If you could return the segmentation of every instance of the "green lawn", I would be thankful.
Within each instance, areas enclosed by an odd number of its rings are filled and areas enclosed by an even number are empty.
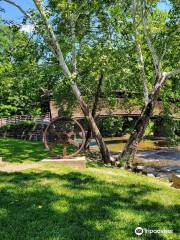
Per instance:
[[[48,157],[49,155],[48,151],[45,149],[44,144],[39,142],[27,141],[19,140],[11,138],[0,138],[0,156],[2,156],[5,161],[10,162],[15,162],[19,163],[24,162],[34,162],[42,160],[44,158]]]
[[[170,188],[168,183],[157,179],[127,172],[123,170],[102,167],[82,169],[75,169],[56,164],[42,164],[36,169],[10,173],[4,172],[0,172],[0,240],[94,240],[121,240],[142,239],[157,240],[170,239],[174,240],[179,239],[178,232],[180,228],[178,224],[180,208],[179,205],[179,190]],[[174,234],[145,234],[140,237],[135,236],[134,229],[138,226],[149,229],[164,229],[173,230]],[[41,159],[41,152],[36,152],[36,159]],[[9,151],[9,162],[11,156]],[[33,147],[35,146],[28,142]]]
[[[62,155],[62,149],[63,151],[62,145],[57,145],[51,155],[48,150],[46,150],[44,145],[42,142],[28,141],[10,138],[0,138],[0,154],[6,162],[22,163],[27,162],[36,162],[48,157],[54,157],[52,156]],[[73,146],[72,148],[71,144],[69,148],[67,148],[67,152],[72,153],[73,149]]]

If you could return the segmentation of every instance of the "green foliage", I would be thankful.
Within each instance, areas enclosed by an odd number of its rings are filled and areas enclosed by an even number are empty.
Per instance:
[[[74,95],[73,94],[70,86],[69,81],[64,81],[64,79],[63,77],[57,81],[56,82],[54,85],[53,90],[53,98],[57,104],[59,108],[59,113],[60,113],[62,117],[62,115],[67,116],[71,116],[73,109],[77,104],[77,102]]]
[[[154,121],[152,120],[150,120],[148,125],[145,131],[145,134],[143,135],[147,136],[150,135],[148,136],[153,135],[154,125]]]
[[[110,116],[108,117],[102,118],[98,118],[97,120],[97,124],[102,134],[102,135],[107,136],[115,136],[120,135],[122,134],[123,120],[121,117]]]
[[[5,125],[0,128],[1,131],[6,130],[12,131],[18,133],[19,131],[21,132],[27,130],[31,130],[35,125],[36,124],[32,121],[28,120],[24,121],[22,121],[15,124],[7,124]]]
[[[16,114],[25,114],[30,113],[34,111],[32,108],[36,109],[40,108],[41,93],[41,87],[43,87],[43,77],[41,73],[42,69],[38,62],[41,57],[39,46],[28,34],[26,34],[19,29],[12,26],[8,26],[0,23],[0,28],[1,32],[0,37],[1,46],[0,55],[0,103],[1,116],[6,116]]]
[[[8,105],[4,105],[6,104],[2,105],[0,103],[0,117],[5,116],[9,116],[15,114],[17,111],[17,107],[16,106]]]
[[[33,116],[40,116],[42,113],[42,109],[39,107],[37,106],[29,110],[29,114],[31,114]]]
[[[54,19],[53,24],[56,26],[58,35],[63,49],[63,53],[67,56],[69,66],[72,67],[72,50],[73,46],[71,28],[72,24],[75,18],[75,40],[78,75],[77,82],[80,87],[82,93],[87,101],[91,102],[96,90],[98,77],[103,71],[104,77],[102,91],[109,102],[114,103],[115,99],[111,93],[115,90],[120,90],[124,89],[133,92],[138,93],[136,97],[128,97],[126,103],[128,105],[133,106],[137,104],[144,105],[143,94],[143,84],[140,78],[140,72],[137,60],[136,48],[134,38],[134,32],[132,22],[131,2],[126,3],[121,1],[114,3],[108,1],[104,2],[90,2],[88,5],[86,1],[81,1],[81,7],[79,1],[72,1],[69,5],[65,0],[61,3],[55,0],[49,1],[49,8]],[[147,9],[149,24],[148,28],[149,32],[152,36],[152,41],[156,47],[158,56],[161,57],[164,51],[164,46],[168,44],[162,63],[162,67],[164,71],[168,71],[178,65],[177,60],[175,64],[168,55],[173,55],[174,59],[178,56],[176,51],[170,50],[177,42],[177,34],[173,32],[176,28],[176,24],[172,24],[173,20],[172,8],[176,7],[176,3],[173,4],[170,12],[157,8],[157,1],[152,1],[147,3]],[[139,22],[138,27],[139,33],[138,40],[141,44],[145,62],[145,71],[147,76],[149,92],[152,90],[154,83],[154,69],[150,52],[147,45],[142,29],[142,24],[140,24],[140,17],[137,16]],[[177,87],[175,95],[171,85],[167,85],[166,89],[162,93],[162,97],[166,91],[168,99],[178,99],[178,89]],[[65,95],[64,97],[68,99],[66,96],[66,91],[64,91]],[[174,81],[178,81],[176,77]]]
[[[178,136],[177,137],[176,133],[178,134],[178,129],[179,121],[174,120],[172,116],[166,112],[163,112],[154,125],[153,129],[156,133],[160,135],[160,137],[165,137],[167,140],[169,144],[177,144],[178,142]]]
[[[46,9],[49,19],[53,26],[62,49],[63,54],[71,73],[73,69],[73,50],[75,50],[77,63],[77,76],[76,81],[85,100],[90,104],[93,102],[98,83],[98,78],[102,73],[104,76],[101,92],[106,101],[111,105],[115,105],[117,100],[112,93],[119,90],[124,91],[125,102],[126,106],[132,107],[137,105],[144,106],[143,93],[144,90],[142,81],[140,78],[140,68],[137,59],[135,36],[132,21],[132,1],[78,1],[76,0],[68,1],[48,0]],[[47,105],[50,99],[54,98],[60,107],[64,114],[71,114],[73,107],[77,104],[70,88],[69,81],[65,78],[54,57],[49,46],[50,42],[43,22],[39,15],[36,11],[32,11],[33,16],[37,22],[38,32],[36,36],[31,36],[22,32],[17,26],[8,26],[1,23],[0,30],[0,101],[1,115],[6,115],[28,113],[35,115],[40,113],[40,109],[45,111],[42,105]],[[171,6],[170,11],[163,10],[158,8],[157,1],[146,1],[146,9],[148,21],[148,32],[157,51],[159,58],[162,57],[161,67],[163,71],[169,71],[178,67],[179,63],[178,42],[178,14],[179,6],[177,1],[171,1]],[[137,40],[141,45],[143,54],[145,61],[145,72],[147,77],[149,93],[154,85],[154,68],[151,55],[143,33],[142,23],[140,17],[140,11],[137,11],[138,33]],[[179,106],[179,89],[180,85],[177,76],[167,80],[164,88],[161,92],[161,98],[165,105],[170,105],[172,101]],[[112,123],[108,122],[104,123],[104,128],[112,131],[112,135],[121,130],[122,126],[121,122],[117,122],[119,129],[116,129],[116,125],[113,118]],[[150,133],[152,126],[145,133]],[[131,126],[127,131],[132,131]]]
[[[124,117],[123,120],[124,124],[123,125],[123,134],[130,134],[134,128],[135,124],[137,120],[137,118],[128,117]]]

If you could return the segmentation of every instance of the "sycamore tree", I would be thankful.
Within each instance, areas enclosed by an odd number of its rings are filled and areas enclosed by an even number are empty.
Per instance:
[[[102,87],[109,101],[113,100],[108,96],[111,90],[125,87],[124,80],[124,76],[123,72],[129,72],[130,67],[125,69],[126,64],[124,59],[125,51],[129,48],[128,43],[121,51],[121,43],[119,44],[113,33],[113,19],[108,13],[114,5],[110,1],[105,4],[102,2],[93,2],[89,4],[85,1],[80,3],[77,1],[63,1],[60,3],[57,1],[49,1],[49,7],[46,13],[39,0],[35,3],[40,13],[40,15],[33,11],[29,13],[25,12],[21,7],[13,2],[8,0],[8,2],[15,6],[26,15],[27,19],[31,19],[39,35],[44,38],[45,42],[49,48],[48,56],[55,66],[60,65],[64,75],[60,75],[60,82],[59,89],[64,95],[63,87],[66,86],[66,87],[70,86],[78,102],[80,102],[82,110],[86,112],[86,115],[90,128],[88,132],[92,131],[93,135],[97,138],[102,154],[102,150],[109,156],[108,150],[102,140],[101,136],[97,130],[96,125],[93,118],[95,117],[100,93]],[[94,102],[92,112],[83,101],[81,94],[86,96],[86,102],[94,96]],[[54,88],[57,94],[58,89],[57,87],[59,83],[55,83]],[[47,15],[51,20],[51,26],[48,21]],[[126,74],[126,78],[132,76],[132,74]],[[128,54],[126,61],[128,61],[129,56]],[[132,87],[132,82],[128,85]],[[69,98],[69,91],[67,91],[68,95]],[[79,87],[77,90],[77,83]],[[49,90],[51,87],[47,86]],[[61,48],[63,52],[62,56]]]
[[[39,13],[38,20],[40,19],[41,23],[41,28],[43,24],[43,32],[38,24],[36,14],[34,18],[34,14],[27,12],[19,5],[15,1],[7,0],[3,0],[6,2],[14,6],[20,10],[33,25],[34,27],[48,45],[56,59],[59,66],[65,76],[71,87],[72,91],[81,107],[82,110],[96,140],[101,152],[102,156],[104,162],[110,162],[110,154],[98,128],[95,122],[90,110],[88,106],[85,102],[77,85],[76,81],[78,74],[76,70],[75,44],[73,33],[73,26],[71,26],[72,36],[72,50],[70,54],[72,60],[73,70],[67,65],[66,60],[62,52],[62,46],[55,32],[51,23],[51,19],[47,19],[50,17],[48,13],[40,0],[35,0],[33,1]],[[74,18],[74,14],[70,13],[72,19],[71,24],[73,24],[75,20]],[[72,2],[68,0],[68,4],[71,6]]]
[[[141,78],[144,85],[144,89],[145,103],[140,117],[137,122],[131,135],[123,151],[120,156],[120,159],[126,161],[126,167],[130,167],[130,161],[132,161],[137,150],[137,147],[143,136],[146,128],[152,115],[155,104],[160,94],[160,90],[165,83],[169,81],[169,79],[173,80],[180,71],[179,67],[179,63],[177,59],[178,52],[173,50],[174,43],[177,39],[178,28],[176,19],[174,24],[171,27],[171,18],[175,18],[170,14],[164,13],[157,8],[157,1],[133,0],[131,3],[131,17],[132,25],[134,32],[134,38],[137,52],[138,60],[140,67]],[[151,64],[147,67],[149,67],[148,71],[146,70],[147,66],[145,60],[150,56],[151,58]],[[172,51],[173,51],[173,55],[176,61],[172,62],[170,56]],[[148,94],[148,77],[150,80],[150,90]],[[176,6],[176,2],[174,5]]]
[[[134,64],[135,54],[133,53],[134,47],[131,40],[124,34],[125,26],[123,25],[119,27],[116,18],[117,10],[119,10],[118,3],[115,7],[111,1],[104,2],[98,1],[86,2],[88,1],[74,1],[71,5],[72,1],[61,1],[51,0],[49,2],[49,6],[52,12],[51,17],[53,16],[52,24],[56,30],[56,34],[61,44],[64,54],[69,61],[67,61],[69,67],[77,73],[76,83],[77,82],[82,94],[91,108],[93,119],[96,115],[100,96],[103,96],[103,100],[107,107],[116,104],[116,98],[112,94],[113,91],[120,90],[127,90],[131,91],[138,90],[139,85],[141,87],[136,76],[137,68]],[[65,99],[64,93],[68,93],[66,99],[68,103],[68,110],[73,105],[74,99],[70,102],[69,95],[69,84],[65,85],[62,78],[55,86],[56,97],[64,105],[63,97]],[[87,137],[87,143],[91,135],[91,131],[89,127]],[[121,14],[126,8],[126,4],[122,4]],[[68,53],[73,52],[73,54]]]

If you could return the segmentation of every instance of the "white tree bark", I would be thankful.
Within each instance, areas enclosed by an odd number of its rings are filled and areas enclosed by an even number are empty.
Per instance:
[[[141,45],[138,40],[138,31],[136,21],[136,0],[133,0],[133,25],[135,37],[136,47],[137,52],[138,56],[138,61],[140,68],[140,73],[141,79],[143,83],[144,92],[143,90],[144,98],[144,102],[146,106],[147,104],[149,99],[148,86],[148,82],[146,77],[145,68],[144,58],[143,55]]]
[[[141,16],[143,28],[144,33],[149,49],[151,53],[152,59],[153,61],[156,74],[156,78],[158,79],[160,74],[160,64],[158,56],[155,48],[150,37],[147,29],[148,23],[147,15],[145,9],[146,0],[140,0],[141,4]]]

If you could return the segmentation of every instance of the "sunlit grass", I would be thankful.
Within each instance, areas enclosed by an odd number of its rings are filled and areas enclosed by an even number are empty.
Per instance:
[[[180,209],[179,204],[179,190],[171,188],[168,183],[158,179],[131,173],[123,170],[90,165],[87,169],[80,170],[56,164],[46,164],[40,163],[36,169],[10,173],[0,172],[0,239],[7,240],[84,240],[133,240],[138,239],[134,231],[137,226],[149,229],[160,229],[173,230],[174,234],[143,234],[139,239],[156,240],[171,240],[178,239],[179,223],[178,221]],[[4,140],[0,142],[2,147],[0,155],[7,158],[10,162],[16,162],[37,161],[46,156],[47,152],[41,144],[10,139]]]
[[[40,142],[36,142],[19,140],[11,138],[0,138],[0,155],[3,159],[4,161],[11,162],[34,162],[42,160],[44,158],[49,156],[49,152],[45,149],[44,144]]]
[[[10,138],[0,138],[0,157],[3,157],[3,160],[9,162],[20,162],[18,163],[25,162],[36,162],[49,157],[62,156],[63,154],[63,146],[62,144],[56,145],[51,153],[47,150],[45,148],[44,144],[41,142],[29,141],[21,140]],[[71,154],[78,150],[70,144],[67,148],[67,154]]]
[[[35,170],[13,173],[1,173],[0,192],[0,239],[8,240],[53,239],[81,240],[102,239],[111,240],[137,239],[134,233],[134,229],[138,226],[149,229],[169,229],[175,232],[172,234],[162,234],[144,235],[139,239],[178,239],[178,230],[179,194],[178,190],[170,188],[168,184],[157,179],[152,179],[145,176],[136,175],[122,170],[99,168],[89,168],[85,170],[79,170],[59,165],[48,164],[41,166]]]

